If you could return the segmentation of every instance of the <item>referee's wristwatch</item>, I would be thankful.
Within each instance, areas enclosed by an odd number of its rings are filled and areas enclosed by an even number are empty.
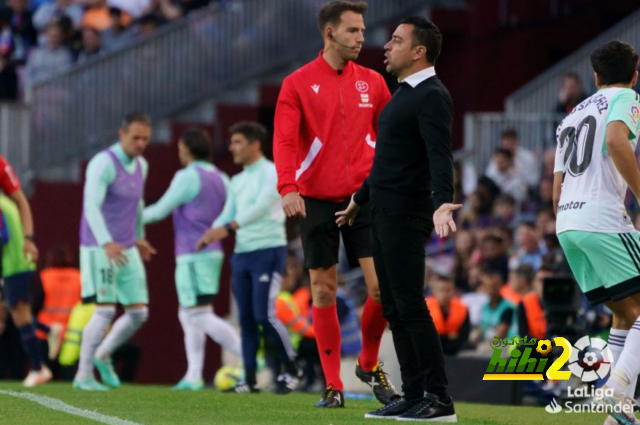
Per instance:
[[[34,242],[35,240],[35,235],[31,234],[33,235],[26,235],[25,234],[24,239],[27,240]]]
[[[232,233],[236,230],[232,227],[231,223],[228,223],[224,225],[224,228],[230,233]]]

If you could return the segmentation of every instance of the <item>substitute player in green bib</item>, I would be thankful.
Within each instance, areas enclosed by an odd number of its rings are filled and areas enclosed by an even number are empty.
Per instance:
[[[188,363],[188,370],[186,376],[173,388],[177,390],[199,390],[204,388],[202,374],[205,346],[205,334],[238,357],[242,354],[239,334],[225,321],[216,315],[212,309],[213,297],[218,293],[220,276],[224,257],[221,241],[210,245],[200,251],[195,250],[200,236],[208,230],[223,209],[227,195],[228,177],[210,163],[211,153],[211,142],[203,130],[190,130],[181,136],[178,146],[179,160],[185,168],[176,173],[169,188],[159,201],[144,210],[144,224],[159,222],[172,213],[175,238],[176,267],[175,280],[180,305],[179,318],[184,334],[184,340]]]
[[[80,248],[83,303],[97,303],[95,312],[83,332],[78,372],[73,383],[75,389],[106,391],[107,387],[99,384],[93,377],[93,363],[98,369],[104,384],[115,389],[121,384],[111,364],[111,354],[137,331],[148,318],[148,293],[145,269],[142,260],[149,260],[156,251],[145,239],[142,217],[144,207],[143,189],[149,167],[142,156],[149,143],[151,132],[151,122],[149,117],[140,113],[132,113],[125,118],[119,131],[119,142],[97,154],[88,165],[84,190],[83,211],[80,232],[81,246]],[[115,322],[106,338],[104,336],[116,313],[116,304],[121,304],[126,312]]]
[[[558,237],[576,279],[591,304],[605,303],[615,313],[608,343],[613,354],[613,371],[605,386],[614,390],[614,396],[605,396],[595,401],[603,404],[627,406],[613,410],[606,423],[636,424],[632,406],[636,404],[632,397],[640,367],[640,361],[637,356],[640,351],[640,237],[625,209],[624,200],[628,186],[640,200],[640,174],[634,153],[640,129],[640,96],[630,88],[636,84],[638,76],[636,69],[638,55],[631,45],[618,41],[611,41],[595,49],[591,55],[591,63],[595,72],[596,93],[578,105],[562,122],[557,131],[557,146],[554,174],[554,206],[556,210]]]

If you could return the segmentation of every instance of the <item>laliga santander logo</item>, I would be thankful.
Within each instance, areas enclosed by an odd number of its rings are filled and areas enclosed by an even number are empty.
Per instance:
[[[609,373],[611,369],[611,365],[612,353],[606,342],[599,338],[591,338],[588,336],[584,336],[576,342],[568,363],[568,367],[570,371],[584,382],[592,382],[606,377]]]

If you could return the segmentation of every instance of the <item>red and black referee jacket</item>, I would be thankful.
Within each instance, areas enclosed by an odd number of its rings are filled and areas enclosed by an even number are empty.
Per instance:
[[[370,172],[374,156],[378,116],[391,96],[381,74],[349,61],[342,71],[336,71],[323,59],[321,50],[319,57],[286,77],[281,88],[276,108],[274,138],[274,156],[278,177],[278,190],[282,197],[290,192],[297,192],[306,197],[338,203],[348,198],[359,188]]]

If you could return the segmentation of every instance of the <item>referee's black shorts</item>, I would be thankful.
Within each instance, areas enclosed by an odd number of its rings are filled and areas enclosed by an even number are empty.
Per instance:
[[[335,213],[346,209],[351,199],[337,203],[303,197],[306,209],[306,218],[300,218],[300,228],[306,267],[311,269],[328,268],[339,262],[339,247],[341,234],[346,251],[348,262],[351,267],[359,266],[358,259],[372,257],[370,227],[371,229],[371,219],[370,202],[361,207],[352,226],[345,225],[341,228],[337,227]]]

